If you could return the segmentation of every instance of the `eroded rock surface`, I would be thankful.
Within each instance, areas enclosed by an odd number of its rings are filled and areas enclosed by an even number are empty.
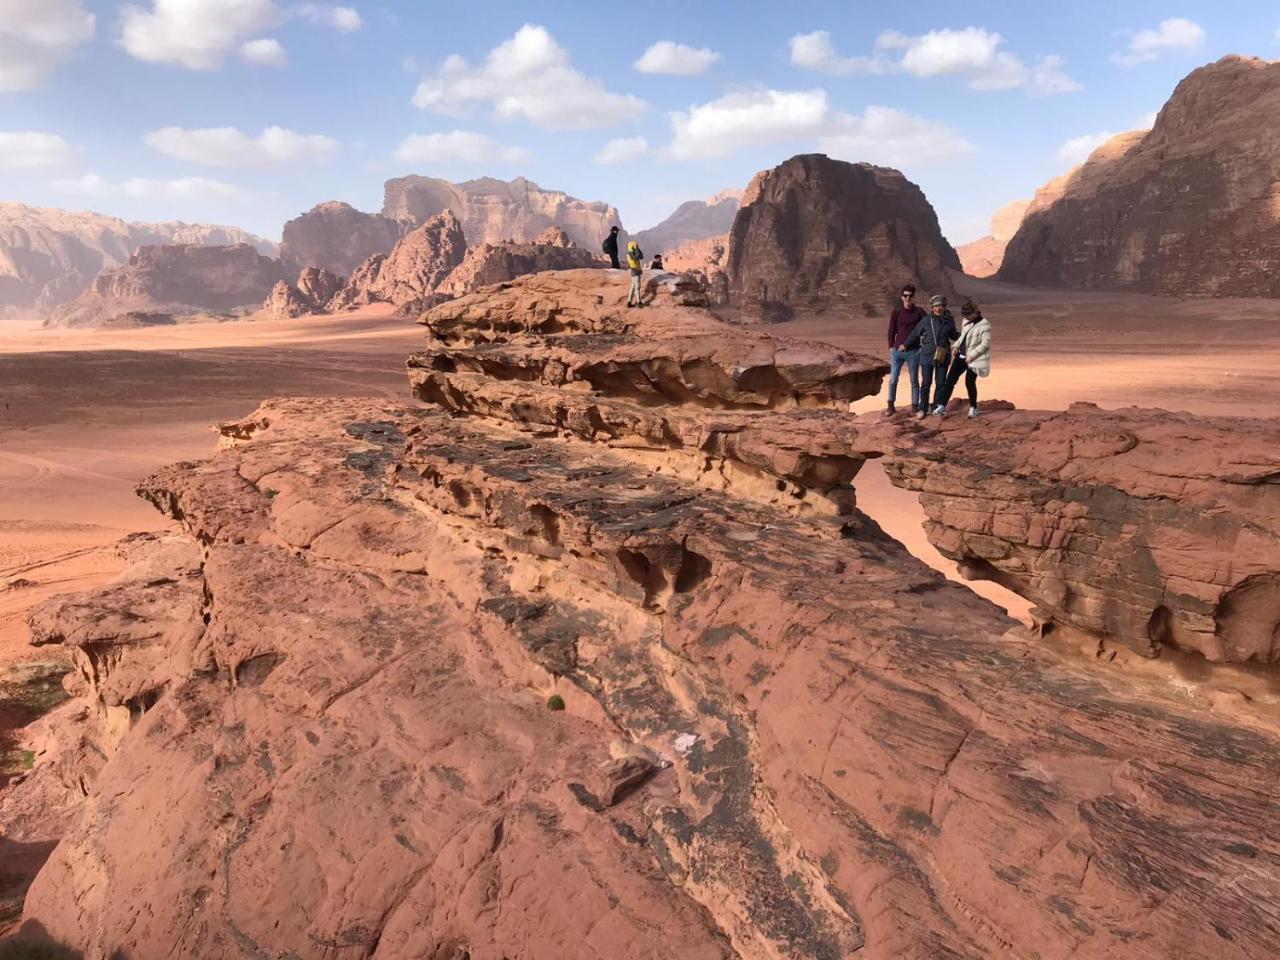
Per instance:
[[[347,286],[330,301],[336,309],[380,302],[392,303],[408,313],[416,313],[438,301],[438,288],[463,259],[468,249],[460,220],[447,210],[404,235],[387,257],[375,256],[357,268]]]
[[[745,309],[762,313],[766,319],[786,319],[797,309],[834,309],[856,316],[879,316],[908,279],[929,292],[952,292],[946,268],[960,269],[960,261],[941,233],[935,212],[919,188],[896,170],[829,159],[822,154],[797,155],[774,169],[758,173],[747,189],[729,235],[727,270],[731,301]]]
[[[1274,117],[1280,102],[1280,63],[1232,55],[1196,70],[1181,81],[1149,132],[1129,134],[1101,149],[1076,173],[1068,176],[1062,195],[1042,209],[1032,209],[1006,251],[999,279],[1048,286],[1124,289],[1170,295],[1273,296],[1280,294],[1280,280],[1274,267],[1280,244],[1279,194],[1280,162]]]
[[[30,890],[25,917],[89,955],[627,958],[903,958],[1269,956],[1280,917],[1280,838],[1273,818],[1280,740],[1271,700],[1222,713],[1194,684],[1080,657],[1018,628],[1001,610],[923,565],[855,508],[850,485],[865,457],[882,456],[941,484],[971,459],[993,461],[968,483],[1002,490],[1023,483],[1016,425],[1038,434],[1048,496],[1076,485],[1139,506],[1187,469],[1168,456],[1140,484],[1115,439],[1043,415],[993,414],[993,440],[846,413],[844,401],[879,389],[880,360],[737,328],[673,299],[628,312],[624,281],[605,271],[567,271],[521,278],[436,307],[425,316],[428,348],[409,362],[418,407],[379,400],[276,400],[223,429],[223,449],[208,462],[175,464],[143,482],[139,492],[181,525],[200,561],[150,555],[129,596],[119,586],[48,608],[42,639],[102,648],[76,662],[111,664],[86,706],[148,699],[93,778],[73,824]],[[1226,452],[1185,485],[1207,513],[1224,484],[1240,484],[1236,516],[1261,516],[1266,463]],[[1186,423],[1128,449],[1143,456],[1210,428],[1226,450],[1230,427]]]
[[[325,269],[336,275],[350,276],[357,267],[373,256],[388,254],[404,234],[410,229],[410,225],[391,218],[362,212],[343,202],[332,201],[319,204],[311,210],[284,224],[280,257],[297,269],[316,267]]]
[[[550,227],[528,243],[505,242],[499,243],[484,243],[470,248],[462,261],[439,286],[439,293],[459,296],[488,285],[509,281],[521,276],[548,271],[607,267],[607,262],[594,253],[575,244],[566,232],[558,227]]]

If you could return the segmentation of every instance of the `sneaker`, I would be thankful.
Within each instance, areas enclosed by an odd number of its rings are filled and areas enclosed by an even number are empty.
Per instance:
[[[932,414],[941,418],[946,417],[946,411],[945,407],[941,405],[938,405],[933,408]]]
[[[970,406],[968,413],[968,418],[973,419],[977,418],[979,414],[978,408],[975,406]]]
[[[926,410],[922,409],[917,411],[916,415],[916,419],[921,420],[925,418],[927,414],[926,415]]]
[[[634,304],[630,302],[629,301],[626,305],[627,308],[632,308],[636,305]]]

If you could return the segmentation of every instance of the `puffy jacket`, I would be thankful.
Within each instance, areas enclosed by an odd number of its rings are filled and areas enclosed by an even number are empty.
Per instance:
[[[953,318],[949,311],[945,311],[941,316],[935,317],[931,312],[925,315],[917,324],[911,335],[905,341],[903,349],[911,350],[919,347],[921,351],[920,357],[922,365],[932,363],[932,356],[937,346],[950,347],[951,342],[956,340],[959,335]]]
[[[641,274],[643,267],[643,259],[644,255],[636,241],[633,240],[628,242],[627,251],[627,262],[631,271],[636,274]]]
[[[985,317],[980,316],[977,320],[965,323],[953,348],[955,353],[964,355],[968,367],[980,376],[985,377],[990,375],[990,356],[992,336],[991,325]]]

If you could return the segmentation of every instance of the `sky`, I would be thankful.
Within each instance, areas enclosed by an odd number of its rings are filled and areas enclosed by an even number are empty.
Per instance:
[[[451,179],[521,176],[579,198],[613,203],[630,231],[654,225],[683,201],[746,185],[754,174],[803,151],[896,167],[923,188],[954,245],[985,235],[992,212],[1080,162],[1107,135],[1146,126],[1187,72],[1231,52],[1280,59],[1280,7],[1272,0],[1208,3],[1079,0],[1071,4],[956,2],[877,3],[650,0],[637,4],[344,0],[339,4],[277,0],[0,0],[0,200],[106,213],[132,220],[179,220],[231,224],[277,240],[284,221],[325,200],[344,200],[367,212],[380,210],[384,180],[411,173]]]

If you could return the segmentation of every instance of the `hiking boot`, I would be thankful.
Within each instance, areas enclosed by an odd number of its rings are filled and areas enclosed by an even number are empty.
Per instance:
[[[894,403],[890,402],[886,406],[886,416],[893,416],[896,412]]]

